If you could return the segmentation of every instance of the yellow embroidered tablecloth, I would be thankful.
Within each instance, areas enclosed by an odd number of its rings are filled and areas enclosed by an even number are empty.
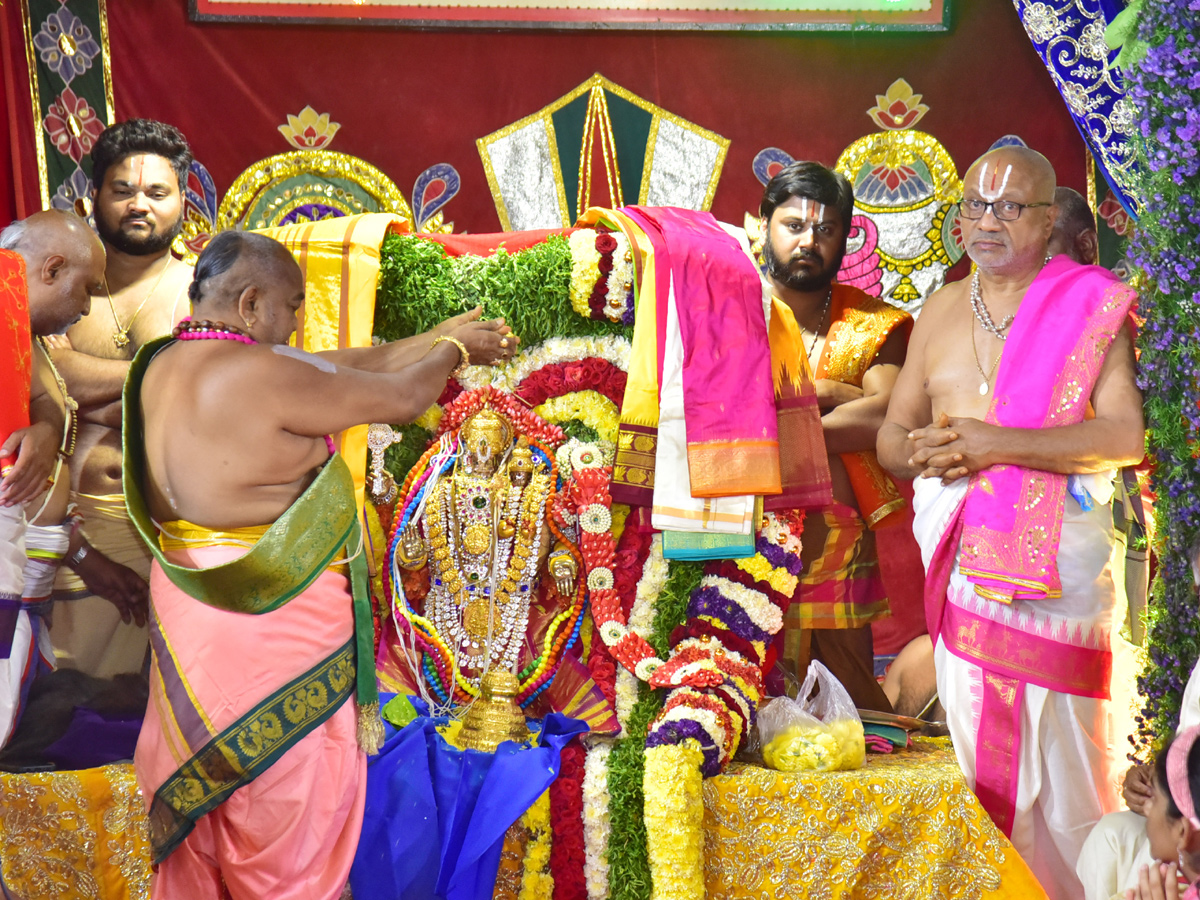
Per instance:
[[[0,874],[8,897],[27,900],[149,900],[149,850],[145,811],[131,765],[113,765],[89,770],[0,776]]]
[[[942,900],[1045,900],[1046,895],[1010,843],[995,826],[965,782],[947,740],[915,740],[913,748],[888,755],[870,754],[862,770],[831,773],[784,773],[735,762],[725,774],[705,780],[705,876],[708,900],[734,900],[738,898],[794,898],[798,900]]]

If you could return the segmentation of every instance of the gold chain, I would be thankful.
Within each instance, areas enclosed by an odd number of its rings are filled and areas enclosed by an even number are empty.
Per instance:
[[[165,254],[165,263],[153,286],[130,318],[127,324],[123,326],[117,314],[105,273],[104,280],[104,285],[107,298],[117,331],[112,336],[114,343],[118,349],[124,349],[130,342],[128,335],[137,317],[151,297],[155,294],[171,262],[171,255],[169,251]]]
[[[43,337],[38,335],[37,341],[46,359],[64,402],[66,417],[64,424],[64,433],[59,452],[60,458],[69,459],[74,453],[77,438],[78,420],[77,416],[78,404],[69,394],[64,380],[54,364],[48,348]]]
[[[999,362],[1003,352],[1003,346],[992,365],[989,373],[985,373],[982,367],[978,352],[976,336],[975,335],[975,320],[971,320],[972,344],[976,365],[983,382],[980,387],[979,392],[982,396],[986,396],[990,389],[991,380],[997,370]]]

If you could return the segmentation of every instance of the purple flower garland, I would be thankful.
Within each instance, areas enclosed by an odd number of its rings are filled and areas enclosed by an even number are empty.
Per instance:
[[[1138,340],[1140,351],[1138,383],[1144,394],[1149,451],[1156,464],[1152,484],[1156,494],[1158,571],[1149,612],[1149,663],[1138,684],[1145,697],[1136,744],[1159,746],[1177,725],[1181,693],[1200,649],[1200,614],[1188,553],[1200,528],[1200,341],[1200,173],[1200,0],[1146,0],[1139,23],[1139,38],[1148,43],[1147,53],[1126,75],[1127,94],[1138,107],[1140,118],[1141,196],[1143,207],[1130,249],[1131,262],[1146,275],[1138,312],[1146,319]]]

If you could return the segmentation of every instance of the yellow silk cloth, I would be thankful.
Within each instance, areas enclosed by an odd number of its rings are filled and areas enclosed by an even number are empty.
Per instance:
[[[392,214],[378,213],[328,219],[266,229],[262,233],[280,242],[293,254],[304,276],[305,298],[298,316],[299,321],[294,343],[299,348],[312,352],[371,346],[376,288],[380,264],[380,248],[387,233],[407,233],[411,226],[406,219]],[[340,451],[352,472],[358,509],[363,508],[367,457],[366,424],[336,435]]]
[[[705,880],[708,900],[743,898],[817,898],[835,900],[954,898],[958,900],[1044,900],[1047,896],[1009,841],[999,831],[965,783],[947,739],[915,740],[913,748],[888,755],[868,754],[866,766],[856,771],[827,773],[784,773],[735,762],[725,774],[705,780]]]
[[[111,898],[149,900],[150,856],[146,814],[131,765],[113,765],[92,769],[65,772],[0,775],[0,875],[10,895],[25,900],[107,900]]]

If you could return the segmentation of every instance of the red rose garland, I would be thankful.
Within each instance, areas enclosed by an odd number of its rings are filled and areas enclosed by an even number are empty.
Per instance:
[[[550,785],[551,830],[553,837],[551,846],[550,871],[554,881],[553,900],[588,900],[584,872],[583,793],[582,786],[586,750],[578,739],[567,744],[561,751],[559,776]]]

